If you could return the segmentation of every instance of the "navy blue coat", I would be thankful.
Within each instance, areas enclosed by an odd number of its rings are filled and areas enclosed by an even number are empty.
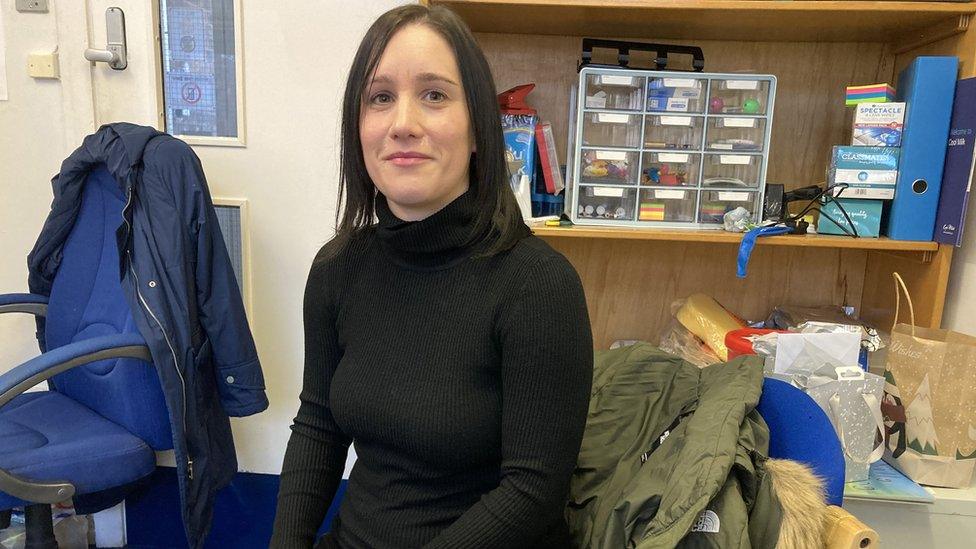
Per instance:
[[[262,373],[237,283],[212,206],[212,201],[199,159],[186,143],[152,128],[123,123],[105,124],[63,162],[60,173],[52,179],[54,195],[51,211],[28,259],[30,292],[48,296],[61,261],[63,246],[78,214],[82,189],[91,168],[104,163],[127,195],[123,221],[117,232],[121,284],[139,330],[147,341],[165,395],[172,430],[184,524],[190,547],[201,547],[209,529],[216,490],[228,484],[238,468],[228,416],[247,416],[264,410],[268,406]],[[43,323],[37,331],[42,352],[45,348]]]

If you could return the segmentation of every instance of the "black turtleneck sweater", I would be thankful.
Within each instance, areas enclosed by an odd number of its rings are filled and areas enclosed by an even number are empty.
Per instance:
[[[425,220],[407,223],[394,217],[381,195],[376,202],[379,223],[340,247],[334,242],[324,245],[312,267],[304,295],[305,371],[300,405],[284,459],[272,547],[309,547],[339,485],[349,444],[354,441],[357,456],[331,537],[341,548],[460,548],[567,547],[568,534],[563,511],[585,424],[591,381],[593,353],[589,321],[579,276],[565,258],[536,237],[526,235],[510,250],[490,257],[477,257],[464,244],[477,206],[468,192]]]

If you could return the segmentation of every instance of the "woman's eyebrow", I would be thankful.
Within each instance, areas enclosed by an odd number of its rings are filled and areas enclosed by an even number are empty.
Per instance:
[[[446,76],[431,72],[424,72],[416,75],[415,80],[426,83],[433,82],[442,82],[456,86],[459,86],[459,84]],[[370,84],[377,84],[388,85],[393,84],[393,78],[386,75],[377,75],[370,82]]]
[[[445,76],[436,73],[426,72],[425,73],[421,73],[416,76],[416,80],[424,82],[433,82],[438,81],[457,86],[459,85],[456,82],[449,78]]]

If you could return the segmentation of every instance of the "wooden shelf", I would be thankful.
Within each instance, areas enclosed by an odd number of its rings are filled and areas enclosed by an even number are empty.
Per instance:
[[[641,240],[738,244],[743,235],[719,230],[640,229],[581,226],[561,227],[551,227],[536,225],[531,227],[534,235],[542,237],[581,238],[623,240]],[[822,235],[790,235],[784,236],[761,237],[758,241],[758,245],[865,250],[877,250],[923,252],[933,252],[939,250],[939,244],[935,242],[920,242],[891,240],[887,238],[854,238],[842,236]]]
[[[514,34],[669,39],[817,42],[873,42],[922,43],[965,31],[976,8],[974,3],[931,2],[768,0],[618,0],[612,3],[599,0],[428,0],[430,5],[445,5],[457,12],[475,32]]]

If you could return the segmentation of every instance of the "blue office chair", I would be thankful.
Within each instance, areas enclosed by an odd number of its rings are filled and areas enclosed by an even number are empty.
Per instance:
[[[28,547],[55,547],[50,505],[73,497],[77,512],[87,514],[115,505],[155,469],[155,450],[172,449],[172,439],[165,401],[147,346],[138,331],[121,288],[116,230],[121,224],[125,197],[114,178],[103,165],[90,172],[83,191],[81,209],[63,249],[62,261],[53,283],[50,298],[29,294],[0,295],[0,313],[19,312],[43,316],[47,351],[0,376],[0,530],[9,526],[11,508],[25,506]],[[48,391],[24,392],[47,379]]]
[[[828,417],[812,398],[799,388],[778,379],[764,378],[763,390],[757,409],[769,427],[770,435],[769,455],[773,458],[790,459],[805,464],[824,481],[828,504],[842,506],[845,478],[845,464],[842,448],[835,430]]]

